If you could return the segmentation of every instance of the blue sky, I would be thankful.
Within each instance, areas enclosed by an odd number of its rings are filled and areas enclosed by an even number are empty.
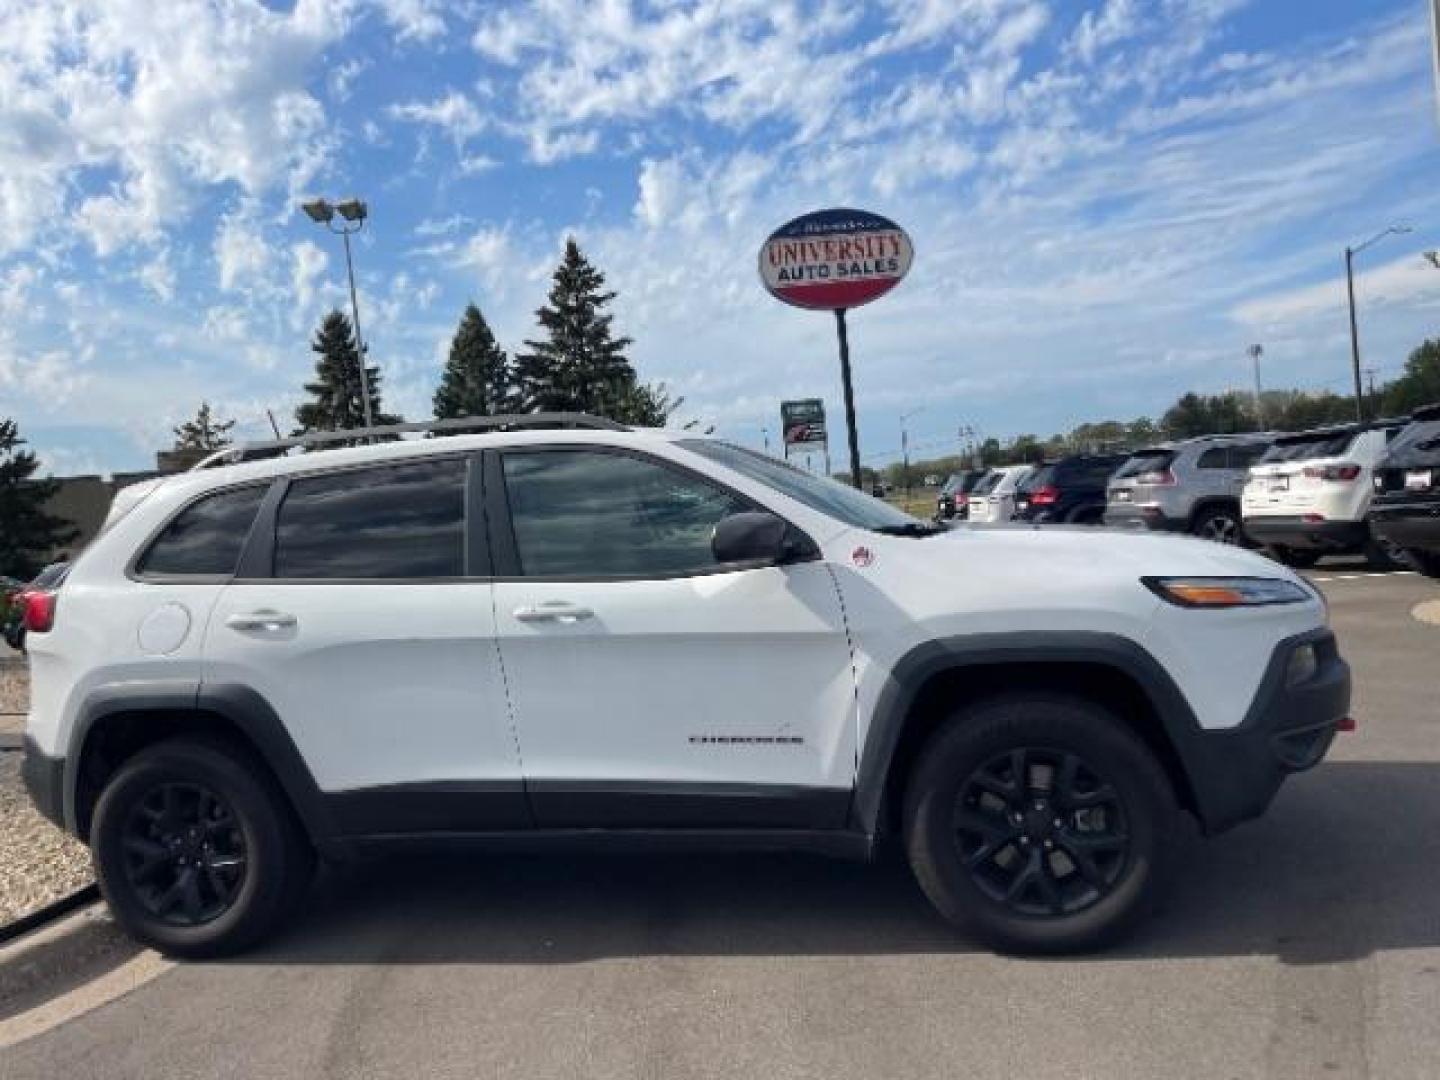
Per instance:
[[[1366,363],[1390,376],[1435,324],[1440,278],[1417,254],[1440,243],[1440,153],[1424,0],[426,0],[227,0],[0,0],[0,415],[13,415],[56,473],[142,468],[204,397],[258,438],[270,407],[286,425],[312,364],[307,339],[325,311],[345,297],[338,244],[294,209],[304,194],[363,195],[373,216],[357,247],[363,319],[391,409],[423,417],[458,313],[473,298],[511,349],[528,336],[565,236],[574,233],[619,291],[616,314],[640,373],[686,397],[682,415],[755,445],[785,396],[825,396],[839,431],[839,388],[832,320],[778,304],[760,288],[754,258],[763,237],[789,217],[829,204],[871,208],[907,226],[918,253],[909,279],[850,318],[864,456],[884,461],[899,449],[898,415],[916,408],[911,441],[924,451],[950,452],[962,424],[996,435],[1064,430],[1082,421],[1158,414],[1181,390],[1248,386],[1247,344],[1264,344],[1266,385],[1343,389],[1349,378],[1341,251],[1395,221],[1415,228],[1364,253],[1358,282]]]

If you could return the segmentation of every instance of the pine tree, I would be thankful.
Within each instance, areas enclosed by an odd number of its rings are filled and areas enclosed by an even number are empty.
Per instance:
[[[31,578],[49,560],[54,549],[75,540],[79,533],[68,521],[45,512],[43,505],[55,495],[59,487],[58,481],[32,478],[39,464],[34,453],[22,449],[26,441],[19,436],[18,427],[13,419],[0,418],[0,573],[23,579]]]
[[[360,380],[359,356],[350,321],[340,310],[332,310],[325,318],[310,348],[317,354],[315,382],[305,383],[305,389],[313,398],[297,407],[295,414],[299,427],[295,434],[317,431],[361,428],[366,426]],[[373,366],[366,366],[373,422],[377,425],[397,423],[400,418],[382,413],[379,370]]]
[[[512,365],[504,350],[499,347],[490,328],[478,308],[472,303],[466,307],[451,345],[448,361],[433,400],[435,419],[446,419],[504,414],[515,409]]]
[[[621,423],[641,427],[663,427],[671,416],[683,403],[684,397],[671,398],[664,383],[644,384],[636,382],[632,384],[611,414],[611,418]]]
[[[208,402],[203,400],[195,418],[173,429],[176,440],[174,446],[176,450],[212,451],[229,445],[231,441],[228,434],[235,425],[235,420],[222,421],[215,418]]]
[[[567,240],[564,256],[554,275],[547,305],[536,312],[545,340],[524,342],[530,351],[517,357],[515,368],[521,408],[527,411],[576,411],[611,417],[626,406],[636,384],[636,373],[624,353],[632,339],[612,336],[612,315],[604,310],[617,294],[604,290],[605,278],[582,254],[573,238]]]

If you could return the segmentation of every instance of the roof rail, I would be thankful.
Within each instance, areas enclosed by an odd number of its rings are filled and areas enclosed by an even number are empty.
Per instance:
[[[405,434],[455,433],[500,430],[552,429],[559,428],[618,431],[632,430],[627,426],[605,418],[574,412],[539,412],[535,413],[468,417],[309,433],[280,439],[241,443],[221,448],[192,466],[192,471],[284,455],[294,448],[324,448],[331,444],[352,444],[383,439],[393,439]]]

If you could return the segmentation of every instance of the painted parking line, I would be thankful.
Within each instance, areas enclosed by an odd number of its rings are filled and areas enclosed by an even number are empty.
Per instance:
[[[1416,571],[1404,570],[1397,571],[1381,571],[1357,573],[1339,574],[1311,577],[1310,580],[1316,583],[1382,578],[1407,577],[1419,576]]]

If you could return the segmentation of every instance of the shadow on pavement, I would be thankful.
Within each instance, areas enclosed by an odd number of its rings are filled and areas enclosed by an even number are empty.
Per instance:
[[[932,914],[901,859],[892,855],[873,866],[786,855],[602,856],[448,854],[394,856],[332,871],[323,878],[289,933],[240,962],[313,964],[554,963],[664,955],[860,955],[965,952],[978,948]],[[1130,943],[1102,957],[1112,960],[1266,954],[1297,964],[1340,962],[1388,949],[1440,946],[1440,763],[1335,762],[1291,780],[1265,818],[1211,841],[1188,835],[1182,842],[1181,868],[1167,904]]]

